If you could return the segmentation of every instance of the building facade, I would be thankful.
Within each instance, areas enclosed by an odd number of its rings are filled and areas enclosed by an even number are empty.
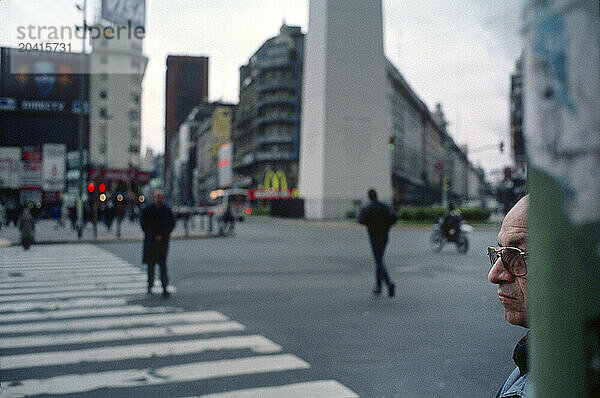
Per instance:
[[[92,41],[93,51],[90,55],[90,66],[91,70],[89,91],[90,99],[90,163],[93,168],[112,170],[122,170],[139,169],[141,165],[140,159],[141,141],[142,83],[148,59],[143,54],[142,39],[131,38],[113,39],[109,40],[102,36]]]
[[[87,57],[77,53],[53,52],[21,52],[17,49],[1,48],[0,53],[0,146],[2,150],[2,174],[9,173],[0,182],[0,200],[15,203],[33,203],[41,205],[56,205],[69,190],[66,163],[67,152],[74,152],[79,148],[80,114],[80,89],[83,84],[83,148],[86,153],[89,147],[88,98],[89,75],[84,73]],[[71,172],[72,181],[78,181],[79,167]],[[70,187],[75,195],[77,188],[76,184]],[[46,183],[50,178],[56,181],[51,184]],[[49,170],[49,161],[54,165]],[[14,168],[18,161],[20,167]]]
[[[523,129],[523,58],[521,57],[516,61],[515,73],[511,75],[510,109],[511,154],[514,162],[517,167],[524,166],[526,160],[525,141]]]
[[[170,150],[174,147],[170,141],[176,136],[181,125],[186,119],[193,108],[197,105],[207,100],[208,96],[208,57],[168,55],[166,62],[167,66],[166,75],[165,116],[165,169],[170,171],[175,154]],[[165,183],[169,186],[171,186],[170,176],[167,173]]]
[[[240,91],[239,104],[234,116],[233,139],[233,168],[242,185],[248,188],[269,188],[275,184],[277,188],[296,188],[298,180],[298,168],[300,133],[301,88],[304,46],[304,35],[299,27],[282,25],[279,35],[266,41],[240,70]],[[285,176],[284,182],[279,179],[275,182],[264,177],[274,173]]]

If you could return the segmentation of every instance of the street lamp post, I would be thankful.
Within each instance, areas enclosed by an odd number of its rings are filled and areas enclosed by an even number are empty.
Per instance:
[[[77,228],[78,238],[82,239],[83,223],[83,215],[84,173],[84,157],[83,155],[84,147],[83,143],[85,138],[84,129],[84,105],[85,83],[85,74],[88,72],[86,68],[87,64],[85,54],[86,31],[87,27],[86,18],[87,0],[84,0],[83,7],[76,5],[77,9],[81,11],[83,15],[83,24],[82,28],[83,32],[82,39],[82,57],[83,69],[80,74],[79,95],[79,123],[78,140],[79,162],[78,190],[77,211]]]

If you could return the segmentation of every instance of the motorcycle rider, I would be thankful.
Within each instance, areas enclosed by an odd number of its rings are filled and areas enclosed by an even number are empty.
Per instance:
[[[441,229],[445,237],[450,241],[456,240],[459,229],[460,224],[463,219],[462,214],[459,209],[457,209],[454,203],[450,201],[448,212],[443,215],[441,221]]]

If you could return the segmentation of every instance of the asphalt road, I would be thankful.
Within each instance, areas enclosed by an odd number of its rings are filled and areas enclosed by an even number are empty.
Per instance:
[[[486,247],[497,242],[496,231],[476,229],[470,237],[471,245],[467,255],[457,254],[454,247],[446,247],[442,253],[434,253],[428,248],[429,230],[422,228],[396,228],[392,230],[385,260],[396,286],[396,297],[372,297],[373,263],[365,229],[345,223],[315,223],[264,218],[237,225],[235,237],[172,241],[168,260],[171,283],[177,290],[168,301],[169,305],[189,311],[217,311],[246,326],[246,332],[263,336],[310,364],[310,368],[248,376],[217,378],[170,387],[130,390],[173,396],[254,388],[266,385],[282,385],[314,380],[335,380],[363,397],[470,397],[493,396],[514,366],[511,359],[513,347],[526,330],[508,324],[503,318],[495,287],[487,281],[488,263],[484,253]],[[141,243],[118,243],[98,245],[141,268]],[[166,305],[162,297],[141,295],[130,302],[147,306]],[[209,356],[215,360],[227,358],[229,354],[216,351]]]

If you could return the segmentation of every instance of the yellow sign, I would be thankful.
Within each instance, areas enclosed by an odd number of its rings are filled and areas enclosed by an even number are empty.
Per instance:
[[[264,189],[288,189],[286,176],[282,169],[277,171],[278,172],[268,171],[265,175],[264,184],[263,182]]]
[[[220,145],[231,140],[232,113],[230,108],[221,106],[216,108],[212,117],[212,128],[211,137],[212,153],[214,158],[217,158]]]

